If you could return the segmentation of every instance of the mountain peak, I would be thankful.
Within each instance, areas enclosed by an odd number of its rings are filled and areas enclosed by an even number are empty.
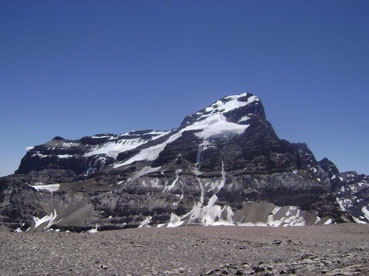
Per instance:
[[[256,115],[260,116],[265,117],[264,109],[259,98],[251,93],[241,93],[243,94],[227,96],[220,99],[203,109],[197,112],[186,117],[181,124],[179,128],[184,128],[190,125],[197,124],[200,122],[207,122],[206,124],[217,121],[225,121],[238,124],[247,124],[248,119],[252,116]]]

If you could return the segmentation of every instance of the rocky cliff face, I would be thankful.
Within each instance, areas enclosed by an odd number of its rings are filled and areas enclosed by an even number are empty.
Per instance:
[[[206,108],[186,117],[177,129],[169,131],[135,131],[120,135],[97,135],[72,141],[57,137],[45,144],[33,147],[24,157],[16,174],[0,179],[1,223],[12,229],[47,229],[54,228],[80,231],[95,228],[102,230],[149,226],[175,226],[196,224],[205,225],[260,225],[281,226],[304,225],[350,221],[369,223],[368,201],[369,177],[353,173],[340,173],[334,164],[326,158],[319,162],[305,144],[295,144],[279,139],[265,116],[264,109],[259,97],[245,93],[222,98]]]

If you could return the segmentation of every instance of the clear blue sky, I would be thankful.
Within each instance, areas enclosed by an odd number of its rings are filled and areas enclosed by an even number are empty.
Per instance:
[[[338,0],[280,1],[191,1],[92,1],[37,1],[1,0],[0,7],[0,175],[10,174],[17,169],[26,147],[44,143],[57,135],[71,139],[99,133],[123,133],[133,129],[154,129],[163,130],[177,127],[185,116],[202,108],[223,96],[251,91],[262,99],[268,118],[281,138],[294,142],[306,142],[317,158],[329,157],[342,171],[353,170],[369,175],[369,1]]]

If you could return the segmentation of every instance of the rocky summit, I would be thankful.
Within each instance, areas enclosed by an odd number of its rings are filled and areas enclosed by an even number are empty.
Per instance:
[[[239,95],[228,96],[185,118],[178,128],[167,131],[142,130],[118,135],[102,134],[70,140],[57,136],[47,143],[29,148],[15,174],[0,178],[0,224],[13,231],[37,231],[50,230],[91,231],[140,227],[171,227],[191,225],[295,226],[346,222],[369,223],[369,176],[348,172],[341,173],[329,159],[317,161],[307,145],[302,143],[292,143],[278,138],[271,124],[267,121],[261,100],[255,95],[244,93]]]

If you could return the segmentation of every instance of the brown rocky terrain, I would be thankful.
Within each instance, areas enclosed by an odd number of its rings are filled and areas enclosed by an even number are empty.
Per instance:
[[[347,224],[279,228],[265,227],[210,227],[146,228],[96,232],[92,234],[86,233],[51,232],[15,233],[6,231],[0,232],[0,275],[228,275],[361,275],[369,275],[369,225],[345,223]]]

